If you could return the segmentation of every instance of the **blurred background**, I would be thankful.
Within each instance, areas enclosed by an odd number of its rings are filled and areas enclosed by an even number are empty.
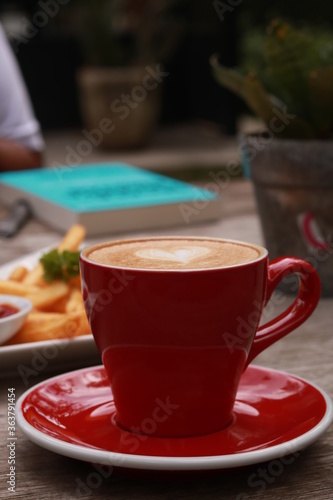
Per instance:
[[[322,30],[332,30],[333,12],[328,2],[318,2],[316,10],[311,0],[290,2],[286,0],[274,0],[268,3],[263,0],[217,0],[208,2],[203,0],[63,0],[16,0],[0,3],[0,18],[18,60],[48,147],[47,162],[64,162],[66,145],[71,144],[75,146],[82,136],[82,130],[90,131],[99,127],[103,118],[122,119],[127,114],[138,115],[140,129],[147,120],[147,130],[141,138],[132,135],[128,143],[114,134],[114,141],[102,141],[98,146],[123,151],[164,145],[165,150],[174,141],[175,146],[183,141],[187,149],[201,138],[204,149],[216,149],[216,158],[227,150],[224,160],[215,159],[219,162],[237,158],[233,140],[238,132],[240,120],[247,111],[237,98],[214,81],[209,64],[209,57],[214,53],[219,53],[221,62],[228,66],[242,65],[246,67],[255,59],[262,40],[260,33],[272,18],[281,17],[298,25],[309,23],[322,26]],[[141,88],[149,67],[150,88],[157,81],[156,89]],[[147,119],[143,117],[143,101],[151,101]],[[116,68],[117,72],[108,77],[107,70]],[[109,81],[116,83],[114,91],[109,90]],[[124,121],[128,132],[131,128],[129,119]],[[128,84],[124,79],[126,73],[129,79]],[[119,68],[126,69],[125,73],[120,73]],[[123,105],[123,117],[119,105]],[[96,115],[98,107],[102,113]],[[135,87],[135,95],[130,95]],[[58,153],[62,147],[64,154]]]

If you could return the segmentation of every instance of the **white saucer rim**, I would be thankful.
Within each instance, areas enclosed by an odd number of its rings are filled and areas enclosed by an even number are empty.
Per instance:
[[[75,459],[98,464],[131,469],[163,471],[185,471],[227,469],[237,468],[280,458],[294,454],[307,447],[317,440],[328,428],[333,420],[333,402],[329,395],[316,384],[311,382],[304,378],[284,371],[256,365],[249,365],[254,368],[282,374],[296,378],[315,388],[325,400],[326,410],[321,420],[313,428],[297,437],[283,443],[263,449],[224,455],[185,457],[172,457],[128,454],[90,448],[72,443],[68,443],[47,435],[37,429],[27,422],[23,415],[22,408],[23,400],[33,391],[44,384],[67,374],[88,371],[95,368],[102,367],[102,365],[98,365],[60,374],[39,383],[24,392],[16,402],[16,421],[21,430],[31,441],[45,449]]]

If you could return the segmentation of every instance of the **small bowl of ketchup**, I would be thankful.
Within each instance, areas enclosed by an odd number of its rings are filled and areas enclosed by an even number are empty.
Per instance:
[[[10,338],[20,329],[24,322],[28,313],[32,310],[32,303],[27,298],[12,295],[0,294],[0,345],[7,341]]]

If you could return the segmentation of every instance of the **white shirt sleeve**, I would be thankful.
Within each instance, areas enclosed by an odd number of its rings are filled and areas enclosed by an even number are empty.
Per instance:
[[[0,137],[11,139],[30,149],[37,151],[43,150],[44,146],[44,142],[40,130],[40,126],[34,115],[30,100],[17,62],[1,25],[0,26]]]

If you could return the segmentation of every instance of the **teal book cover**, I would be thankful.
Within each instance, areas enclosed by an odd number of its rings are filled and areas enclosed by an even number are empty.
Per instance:
[[[187,219],[191,211],[195,219],[195,203],[204,200],[208,203],[218,201],[217,193],[143,169],[120,163],[102,163],[71,167],[38,169],[15,172],[8,172],[0,174],[0,190],[1,200],[5,203],[10,203],[19,197],[27,199],[32,205],[36,217],[51,223],[50,217],[54,219],[54,224],[66,229],[57,218],[64,214],[71,214],[71,222],[80,222],[87,224],[92,221],[99,221],[96,217],[100,214],[122,213],[139,209],[138,215],[148,216],[150,212],[143,212],[144,209],[163,208],[172,215],[172,210],[167,210],[167,207],[176,206],[180,216]],[[121,229],[125,219],[117,219],[109,227]],[[154,221],[148,217],[150,221],[141,220],[141,227],[149,227]],[[158,213],[155,213],[156,222],[158,226]],[[132,214],[133,223],[135,228],[135,219]],[[125,229],[129,228],[127,222]],[[54,209],[48,211],[48,207]]]

